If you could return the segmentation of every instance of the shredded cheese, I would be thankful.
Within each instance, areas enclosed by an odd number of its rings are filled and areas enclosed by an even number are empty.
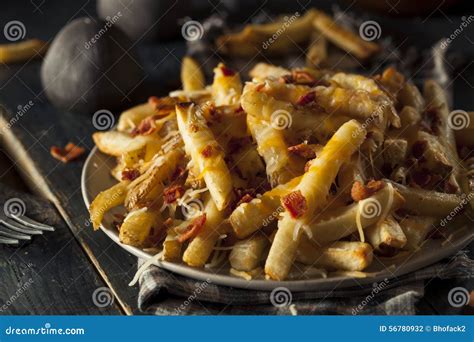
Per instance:
[[[358,204],[356,214],[356,225],[358,230],[359,236],[361,242],[365,242],[365,237],[363,227],[361,221],[361,213],[363,209],[363,205],[362,202],[364,201],[359,201]]]
[[[130,281],[129,286],[134,286],[139,280],[144,271],[150,266],[153,265],[160,266],[160,262],[162,259],[163,255],[163,251],[161,251],[155,255],[145,262],[137,271],[131,282]]]

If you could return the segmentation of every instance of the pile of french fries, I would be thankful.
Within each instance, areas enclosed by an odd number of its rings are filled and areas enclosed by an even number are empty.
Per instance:
[[[250,73],[251,81],[243,83],[238,73],[222,64],[215,67],[213,83],[207,87],[200,66],[191,58],[185,57],[182,63],[182,88],[163,98],[151,97],[147,103],[131,108],[121,114],[116,130],[94,133],[93,138],[100,151],[117,158],[117,165],[111,172],[119,183],[97,195],[89,208],[94,228],[99,228],[105,213],[117,206],[125,207],[124,220],[117,225],[122,243],[154,251],[159,259],[219,270],[225,267],[233,274],[249,279],[260,277],[275,280],[290,279],[295,271],[316,269],[326,272],[361,272],[371,265],[374,255],[390,257],[420,249],[440,221],[461,205],[465,194],[469,193],[466,176],[458,156],[454,134],[449,125],[449,111],[445,94],[437,83],[427,80],[423,92],[392,67],[373,77],[309,68],[291,70],[267,64],[257,64]]]
[[[314,67],[329,67],[337,65],[354,63],[348,55],[352,56],[362,62],[373,56],[382,49],[376,42],[367,40],[343,26],[339,22],[318,9],[309,9],[301,17],[298,12],[292,16],[288,15],[280,17],[269,23],[263,24],[250,24],[246,26],[239,32],[222,35],[216,40],[216,45],[220,53],[234,57],[252,58],[259,55],[274,56],[285,56],[294,51],[305,50],[307,65]]]

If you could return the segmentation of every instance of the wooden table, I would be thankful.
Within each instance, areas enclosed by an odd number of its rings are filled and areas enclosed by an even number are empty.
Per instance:
[[[44,97],[39,77],[40,60],[33,60],[21,65],[0,66],[0,100],[3,117],[0,126],[8,126],[9,120],[14,117],[18,106],[33,101],[34,105],[9,129],[2,130],[2,147],[10,156],[11,160],[0,153],[0,167],[1,181],[18,190],[35,193],[50,201],[51,205],[39,203],[57,219],[56,232],[46,234],[19,248],[0,246],[0,306],[15,296],[22,284],[31,279],[33,283],[0,314],[139,314],[137,307],[137,288],[126,286],[136,271],[136,258],[126,252],[100,232],[92,232],[88,222],[88,215],[81,196],[80,179],[83,160],[65,165],[50,157],[49,148],[53,145],[63,146],[70,141],[82,146],[90,151],[92,147],[91,134],[94,130],[90,116],[73,114],[54,109]],[[38,12],[34,6],[26,6],[21,12],[12,6],[0,12],[1,23],[15,19],[24,22],[28,28],[29,36],[50,40],[60,27],[73,17],[95,15],[94,3],[90,1],[76,2],[64,6],[62,1],[47,1]],[[472,290],[472,281],[434,279],[427,284],[425,297],[420,300],[417,308],[421,314],[448,314],[461,312],[447,304],[447,293],[453,286],[463,286]],[[182,42],[156,48],[152,63],[155,76],[165,72],[168,79],[178,79],[179,72],[178,65],[184,50]],[[472,60],[455,80],[455,104],[461,108],[474,109],[471,96],[474,79],[474,65]],[[110,288],[115,298],[112,306],[100,307],[93,303],[93,292],[101,288]],[[465,52],[474,55],[474,48],[463,43],[467,47]],[[456,26],[454,20],[451,26],[443,28],[443,33]],[[445,20],[437,19],[436,25],[444,25]],[[427,24],[414,23],[417,30]],[[433,33],[430,37],[425,43],[433,42]],[[155,88],[157,95],[165,89]],[[53,11],[55,16],[46,16]],[[46,19],[49,25],[43,25]]]

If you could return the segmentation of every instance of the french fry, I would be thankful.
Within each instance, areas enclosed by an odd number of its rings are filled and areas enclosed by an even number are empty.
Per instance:
[[[168,261],[177,261],[181,259],[182,243],[178,241],[178,235],[174,229],[170,228],[167,232],[167,234],[163,243],[163,260]]]
[[[113,208],[123,204],[127,193],[127,187],[129,182],[125,181],[124,182],[120,182],[108,189],[99,193],[95,198],[90,205],[89,210],[90,216],[93,226],[95,230],[99,229],[101,223],[106,212]]]
[[[298,172],[296,169],[298,165],[294,163],[290,163],[291,159],[292,159],[288,152],[288,147],[284,139],[284,136],[282,131],[273,127],[266,120],[260,119],[251,115],[247,115],[247,122],[249,129],[257,144],[257,150],[260,156],[264,159],[266,166],[266,171],[270,182],[273,186],[285,183],[296,176],[297,176]]]
[[[137,247],[148,247],[153,245],[151,241],[148,241],[154,228],[158,231],[164,229],[163,220],[158,209],[154,208],[143,207],[143,208],[133,210],[128,213],[120,228],[119,237],[121,242],[125,244]]]
[[[388,213],[398,209],[404,204],[404,199],[399,193],[388,186],[385,186],[372,196],[368,198],[344,207],[334,209],[315,216],[313,220],[308,225],[314,242],[321,246],[325,245],[331,242],[336,241],[357,231],[358,227],[356,222],[358,214],[360,213],[360,223],[363,230],[375,224],[382,219],[384,212]],[[375,210],[368,215],[363,214],[365,207],[367,211],[371,208]]]
[[[258,234],[244,240],[238,241],[234,246],[229,256],[229,260],[232,268],[241,271],[251,271],[257,268],[263,261],[264,255],[269,245],[269,241],[267,237]]]
[[[298,184],[302,177],[297,177],[286,183],[278,186],[273,189],[266,192],[259,197],[253,199],[247,203],[243,203],[235,209],[229,217],[229,221],[237,237],[241,239],[248,237],[263,226],[267,226],[278,219],[279,214],[284,210],[280,203],[280,198],[289,192]],[[251,216],[251,220],[247,219]]]
[[[248,25],[240,32],[222,36],[217,39],[217,44],[218,48],[222,53],[236,57],[250,57],[262,53],[272,55],[278,55],[289,51],[297,45],[308,41],[311,30],[312,21],[315,15],[315,10],[309,10],[300,18],[298,13],[287,20],[277,21],[268,24],[256,25]],[[275,32],[281,32],[277,39],[271,39]]]
[[[271,76],[272,77],[279,77],[290,74],[292,72],[285,68],[265,63],[260,62],[255,65],[249,72],[249,76],[256,81],[262,81],[267,78]]]
[[[314,27],[331,42],[342,49],[352,54],[360,59],[366,59],[380,50],[380,47],[376,44],[372,42],[368,42],[362,39],[357,35],[347,30],[338,24],[331,18],[325,14],[317,10],[317,14],[314,19],[313,22]]]
[[[133,107],[121,113],[117,126],[117,130],[121,132],[127,132],[139,125],[142,120],[154,114],[154,108],[148,101],[147,103],[141,104]]]
[[[313,31],[310,38],[310,43],[306,57],[306,62],[308,66],[316,67],[320,67],[326,60],[328,56],[327,45],[327,41],[325,37],[317,31]]]
[[[454,133],[449,124],[449,110],[448,101],[445,93],[439,84],[432,80],[427,80],[424,85],[424,95],[428,110],[429,110],[429,114],[433,116],[437,125],[438,136],[443,147],[447,158],[449,159],[450,164],[453,168],[452,174],[450,178],[450,181],[453,186],[458,188],[459,193],[462,175],[461,174],[459,157],[456,148],[456,143]],[[465,191],[468,189],[462,189]]]
[[[191,156],[193,163],[197,165],[201,174],[218,209],[222,210],[228,206],[233,196],[233,185],[231,175],[227,166],[224,160],[224,154],[221,147],[218,145],[212,132],[207,125],[204,119],[198,115],[196,106],[187,103],[177,105],[176,108],[179,130],[183,139],[187,153]]]
[[[382,254],[391,254],[395,251],[404,247],[407,242],[407,239],[402,229],[397,221],[390,215],[383,220],[378,222],[374,225],[366,229],[365,232],[367,239],[376,251],[380,252]]]
[[[5,64],[21,62],[37,57],[40,57],[45,54],[48,47],[47,43],[41,40],[37,39],[30,39],[23,41],[14,43],[4,44],[0,44],[0,63],[5,63]]]
[[[126,152],[138,150],[144,147],[149,139],[148,137],[142,136],[132,137],[128,134],[116,131],[109,131],[107,132],[97,132],[93,134],[93,139],[96,145],[100,151],[106,154],[119,157]]]
[[[190,242],[183,255],[183,261],[190,266],[201,267],[207,262],[220,236],[226,232],[228,228],[227,223],[223,222],[225,216],[223,212],[219,211],[213,199],[209,197],[206,202],[204,210],[206,217],[206,221],[203,228],[194,239]]]
[[[203,72],[198,64],[193,58],[187,56],[183,58],[181,68],[181,80],[184,91],[191,91],[204,89],[205,85],[205,81]]]
[[[131,182],[129,186],[129,191],[125,200],[125,204],[130,210],[139,206],[149,205],[151,203],[155,204],[160,203],[163,189],[163,182],[169,178],[176,169],[177,166],[184,153],[182,149],[178,148],[161,155],[156,155],[147,171]]]
[[[361,271],[368,267],[372,262],[373,256],[373,248],[367,243],[342,241],[336,242],[324,247],[318,247],[315,243],[308,240],[303,240],[298,251],[296,260],[304,264],[323,268],[329,270]]]
[[[365,130],[357,121],[351,120],[340,127],[326,145],[319,156],[311,162],[308,171],[305,172],[300,182],[288,196],[299,193],[305,203],[302,217],[298,217],[294,218],[288,211],[284,211],[282,220],[278,224],[278,229],[270,250],[265,266],[265,272],[271,279],[278,280],[282,280],[286,278],[296,255],[296,252],[302,235],[302,231],[301,227],[308,224],[311,220],[314,213],[321,209],[324,205],[331,185],[335,179],[342,164],[348,161],[352,155],[365,139]]]
[[[212,93],[216,106],[229,105],[234,105],[238,103],[242,92],[242,85],[239,74],[227,68],[224,64],[220,63],[214,70],[214,78],[212,86]]]
[[[400,221],[400,225],[406,237],[407,241],[405,248],[409,250],[415,250],[421,247],[426,238],[431,231],[435,228],[434,225],[436,219],[432,217],[420,216],[412,216],[406,217]]]
[[[462,197],[456,194],[450,194],[420,189],[417,189],[392,182],[392,184],[403,197],[405,201],[402,208],[409,210],[412,213],[417,215],[426,216],[441,217],[446,216],[455,210],[456,207],[461,207]]]

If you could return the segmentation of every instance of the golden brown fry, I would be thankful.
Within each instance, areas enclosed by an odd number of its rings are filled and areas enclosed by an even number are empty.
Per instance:
[[[32,58],[39,57],[45,54],[48,46],[47,42],[37,39],[32,39],[19,42],[6,44],[0,44],[0,63],[14,63],[26,61]]]
[[[110,188],[99,193],[92,202],[89,208],[90,218],[92,222],[94,229],[96,230],[99,228],[105,214],[109,210],[120,205],[124,202],[127,192],[127,187],[129,182],[125,181],[116,184]]]
[[[191,91],[204,89],[205,83],[204,75],[200,67],[196,61],[192,57],[185,56],[182,61],[181,70],[181,78],[182,86],[184,91]]]
[[[366,59],[379,51],[380,47],[375,43],[366,41],[362,39],[357,35],[352,32],[345,29],[327,15],[320,11],[317,11],[317,14],[314,19],[313,22],[314,27],[331,42],[346,51],[361,59]]]

